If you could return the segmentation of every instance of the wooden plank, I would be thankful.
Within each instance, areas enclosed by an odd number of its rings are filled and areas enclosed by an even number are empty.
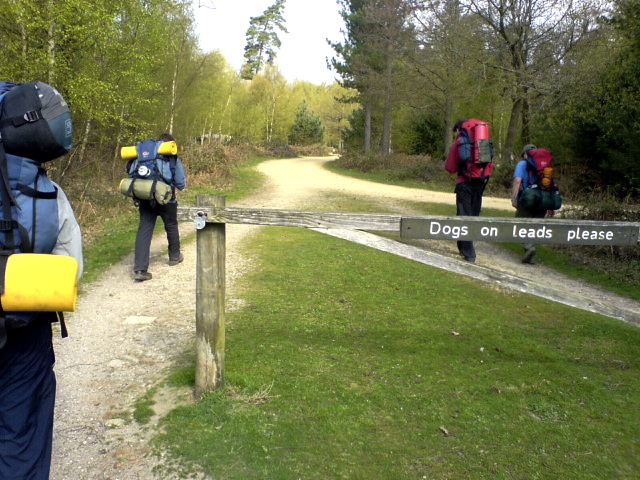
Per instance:
[[[206,213],[207,222],[215,222],[236,224],[282,226],[314,228],[347,228],[382,231],[399,231],[401,217],[397,215],[357,213],[344,213],[301,211],[270,209],[258,209],[238,208],[184,207],[180,206],[178,210],[178,218],[182,221],[193,220],[197,213],[201,211]]]
[[[196,352],[195,393],[198,397],[207,392],[223,386],[224,380],[225,330],[225,283],[226,227],[225,223],[206,223],[204,228],[197,230],[196,299]],[[196,199],[197,206],[204,208],[210,206],[221,208],[225,205],[225,197],[221,195],[198,195]]]

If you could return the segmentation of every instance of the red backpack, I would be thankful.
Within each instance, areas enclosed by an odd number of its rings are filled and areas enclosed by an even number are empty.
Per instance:
[[[463,123],[460,131],[459,144],[460,167],[459,174],[465,176],[470,179],[482,179],[486,181],[492,172],[494,153],[493,143],[490,138],[489,127],[489,123],[476,119],[469,119]]]
[[[527,167],[530,177],[530,184],[526,189],[522,191],[518,199],[518,206],[528,209],[535,210],[557,210],[561,208],[562,204],[562,199],[557,186],[553,178],[553,169],[552,165],[553,159],[551,152],[545,149],[533,149],[528,151],[528,155],[526,159]]]
[[[553,179],[553,169],[552,165],[553,159],[551,152],[548,150],[540,148],[536,149],[528,150],[528,155],[526,160],[527,164],[527,168],[531,176],[531,183],[537,185],[537,188],[544,190],[558,190]]]

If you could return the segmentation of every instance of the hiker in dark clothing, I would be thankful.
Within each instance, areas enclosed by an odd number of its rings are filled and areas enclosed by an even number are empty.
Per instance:
[[[183,166],[180,158],[176,156],[175,171],[169,170],[169,163],[158,159],[159,171],[163,181],[172,187],[172,196],[170,201],[163,205],[147,200],[138,200],[139,214],[139,224],[135,244],[134,264],[133,269],[135,281],[139,282],[152,279],[152,275],[148,270],[150,258],[150,246],[157,217],[162,219],[168,242],[169,265],[174,266],[182,262],[184,258],[181,252],[177,213],[178,202],[175,193],[175,189],[183,190],[186,186],[186,180]],[[159,140],[164,142],[175,141],[172,135],[166,133],[161,136]]]
[[[455,187],[457,214],[459,216],[479,216],[481,211],[483,194],[486,183],[485,179],[472,178],[462,173],[460,154],[460,143],[462,138],[461,131],[465,120],[459,120],[455,125],[453,130],[456,135],[456,140],[450,147],[448,155],[445,164],[445,168],[448,172],[457,174]],[[457,243],[458,250],[461,256],[468,262],[475,262],[476,258],[476,253],[474,245],[472,241],[459,241]]]

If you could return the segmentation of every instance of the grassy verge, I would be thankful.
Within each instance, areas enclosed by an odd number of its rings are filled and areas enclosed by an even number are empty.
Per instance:
[[[217,478],[234,479],[387,479],[396,478],[419,479],[576,479],[633,478],[640,469],[639,415],[637,409],[640,374],[637,365],[640,331],[633,326],[529,296],[490,289],[474,281],[393,256],[306,230],[274,228],[264,229],[246,246],[260,265],[242,281],[246,307],[227,316],[226,387],[194,405],[177,408],[165,418],[157,442],[186,463]]]
[[[428,181],[417,180],[404,178],[399,178],[393,169],[381,170],[377,170],[368,172],[364,172],[355,168],[344,168],[340,166],[336,160],[325,163],[325,168],[335,173],[369,181],[413,188],[418,188],[444,192],[452,192],[452,181],[446,181],[441,178],[443,175],[435,177]]]

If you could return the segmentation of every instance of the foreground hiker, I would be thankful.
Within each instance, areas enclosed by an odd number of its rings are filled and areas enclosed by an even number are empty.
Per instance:
[[[45,480],[49,478],[56,385],[52,339],[52,323],[58,319],[56,311],[14,311],[7,298],[20,275],[11,276],[10,264],[23,259],[52,260],[59,266],[61,258],[50,255],[24,255],[29,253],[73,256],[78,262],[61,262],[66,265],[73,264],[70,281],[75,285],[82,272],[82,241],[79,227],[67,198],[61,189],[48,178],[42,164],[66,153],[71,149],[72,124],[71,114],[65,101],[55,89],[41,81],[18,85],[0,81],[0,197],[1,201],[0,262],[3,295],[0,313],[0,480]],[[55,276],[53,283],[69,280],[69,271],[47,269],[36,263],[31,283],[37,283],[35,276]],[[57,287],[51,295],[54,300],[59,294]]]
[[[184,258],[181,252],[177,213],[178,204],[175,189],[182,190],[186,187],[186,180],[183,165],[176,153],[164,154],[159,152],[162,144],[172,142],[175,146],[175,138],[171,135],[165,132],[158,141],[152,139],[140,143],[136,146],[137,152],[137,158],[128,162],[126,171],[134,182],[129,183],[128,194],[134,197],[139,209],[139,225],[136,238],[133,271],[135,281],[139,282],[152,279],[152,274],[148,270],[150,258],[150,246],[157,217],[162,219],[168,242],[169,265],[173,266],[182,262]],[[137,191],[136,183],[149,182],[154,190],[145,192]],[[160,193],[162,187],[166,188],[166,193]]]
[[[543,218],[547,215],[554,216],[556,211],[561,205],[561,199],[553,177],[552,156],[547,149],[538,149],[534,144],[528,144],[523,147],[521,154],[521,159],[517,164],[514,171],[512,189],[512,206],[517,209],[515,216],[521,218]],[[533,264],[537,249],[536,244],[528,242],[523,245],[525,251],[521,263]]]
[[[456,198],[457,216],[479,216],[481,211],[483,193],[492,170],[493,152],[493,145],[489,135],[489,125],[485,122],[474,119],[469,120],[460,120],[455,124],[453,131],[456,135],[456,140],[450,147],[445,164],[445,168],[448,172],[457,174],[455,190]],[[457,241],[457,246],[460,254],[467,262],[476,262],[476,251],[472,241]]]

